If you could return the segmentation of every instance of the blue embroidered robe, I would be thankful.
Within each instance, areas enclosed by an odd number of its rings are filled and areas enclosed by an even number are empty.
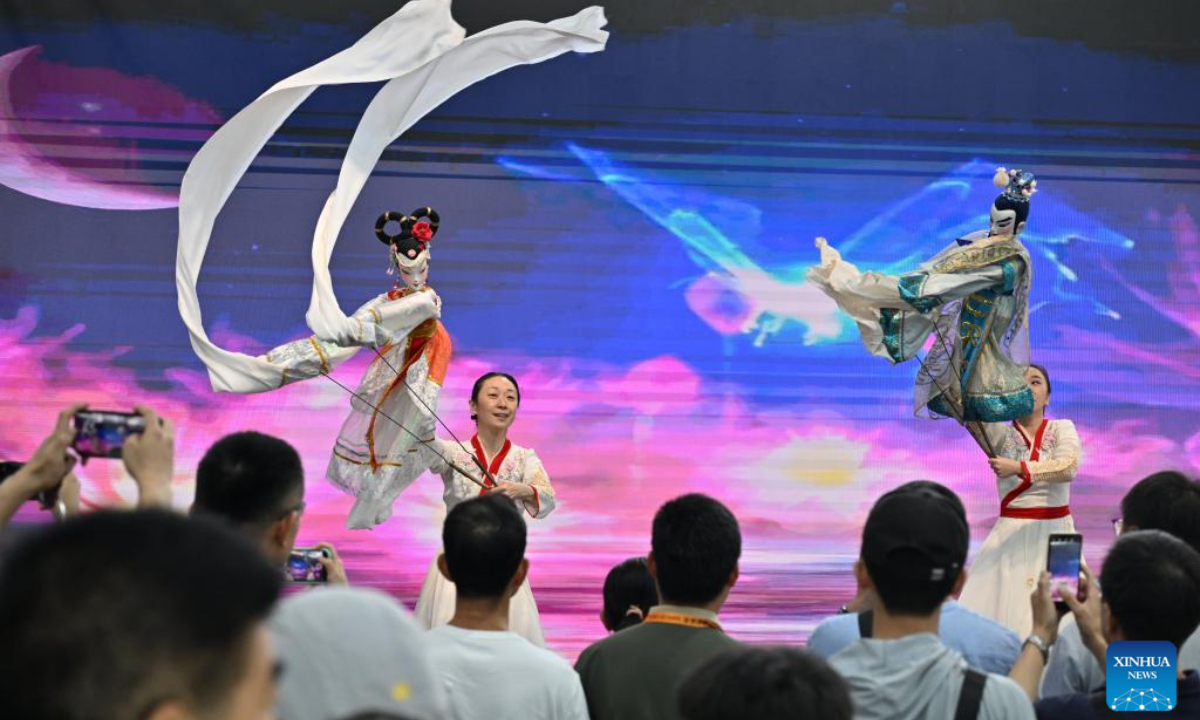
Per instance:
[[[867,351],[897,364],[917,356],[933,339],[917,377],[913,409],[918,416],[953,417],[962,421],[1005,422],[1029,415],[1033,408],[1033,397],[1023,377],[1028,365],[1027,303],[1031,266],[1027,251],[1016,237],[991,237],[978,233],[956,241],[910,273],[895,277],[875,272],[861,272],[829,246],[821,247],[822,262],[809,270],[808,280],[818,286],[855,320]]]

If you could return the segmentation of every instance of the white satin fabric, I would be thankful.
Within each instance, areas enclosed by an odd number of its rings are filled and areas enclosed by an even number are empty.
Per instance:
[[[196,285],[216,217],[248,167],[280,125],[317,88],[323,85],[387,81],[365,111],[353,136],[335,187],[317,221],[312,250],[314,284],[306,320],[318,339],[342,346],[378,343],[378,337],[344,314],[335,297],[328,265],[342,225],[384,149],[412,125],[457,92],[496,73],[517,65],[538,63],[567,52],[598,52],[607,41],[603,8],[590,7],[573,16],[548,23],[521,21],[504,24],[465,38],[465,31],[450,16],[450,0],[412,0],[349,48],[276,84],[226,123],[201,148],[186,171],[180,191],[176,277],[179,309],[195,350],[207,367],[214,390],[243,393],[268,391],[280,387],[279,369],[262,359],[222,349],[209,340],[203,326]]]

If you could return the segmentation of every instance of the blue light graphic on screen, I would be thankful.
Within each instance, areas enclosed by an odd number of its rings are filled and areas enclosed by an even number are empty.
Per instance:
[[[759,348],[790,320],[805,327],[805,346],[847,340],[849,323],[820,293],[807,286],[802,273],[816,258],[808,238],[797,238],[794,255],[756,260],[743,248],[744,240],[766,232],[781,232],[757,205],[697,189],[694,182],[657,176],[618,164],[610,154],[569,142],[566,147],[599,181],[682,242],[696,265],[709,274],[700,280],[736,297],[723,304],[690,304],[712,327],[752,333]],[[845,256],[867,269],[889,274],[908,272],[939,247],[986,226],[994,189],[986,180],[998,164],[978,159],[965,164],[879,212],[851,234],[832,241]],[[1121,313],[1103,301],[1097,287],[1112,284],[1095,261],[1113,262],[1136,247],[1135,241],[1045,192],[1037,197],[1029,229],[1021,237],[1039,263],[1031,311],[1055,304],[1077,312],[1082,307],[1081,321],[1090,322],[1091,315],[1119,321]],[[572,182],[574,177],[502,156],[500,164],[513,171],[551,181]],[[721,310],[746,317],[721,318]],[[770,260],[775,271],[763,267]]]

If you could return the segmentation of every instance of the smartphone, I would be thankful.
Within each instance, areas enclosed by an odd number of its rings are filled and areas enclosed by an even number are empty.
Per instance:
[[[1058,590],[1059,583],[1065,586],[1078,598],[1078,581],[1081,570],[1082,546],[1082,535],[1075,533],[1058,533],[1049,535],[1048,545],[1047,568],[1051,576],[1051,593],[1057,609],[1063,613],[1067,609]]]
[[[291,582],[310,583],[323,583],[328,581],[326,569],[319,559],[331,557],[327,551],[320,548],[295,548],[289,555],[285,568],[285,579]]]
[[[99,457],[104,458],[120,458],[125,440],[131,435],[143,432],[145,428],[145,418],[135,413],[111,411],[84,410],[74,416],[76,434],[72,446],[81,458]]]

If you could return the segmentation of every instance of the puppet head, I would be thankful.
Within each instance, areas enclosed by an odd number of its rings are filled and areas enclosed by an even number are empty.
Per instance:
[[[1037,190],[1037,183],[1032,173],[1017,169],[1010,170],[998,168],[993,179],[994,184],[1004,190],[995,200],[990,212],[989,236],[1001,236],[1014,237],[1024,230],[1029,213],[1030,198]]]
[[[440,217],[431,207],[416,209],[410,216],[393,211],[386,212],[378,218],[375,231],[378,238],[390,247],[391,265],[388,274],[399,274],[398,283],[402,280],[409,290],[416,291],[423,290],[427,282],[431,242],[439,227]],[[388,234],[385,228],[390,221],[399,223],[400,231],[395,235]]]

